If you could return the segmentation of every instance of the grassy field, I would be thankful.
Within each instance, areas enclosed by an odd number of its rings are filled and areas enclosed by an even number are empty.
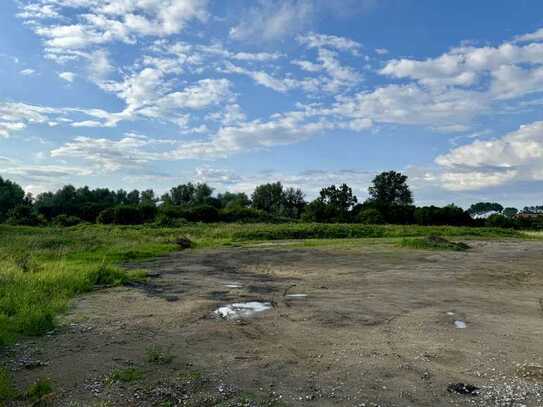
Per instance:
[[[520,233],[503,229],[443,227],[348,225],[342,224],[249,224],[193,224],[178,228],[159,228],[144,226],[121,227],[115,226],[84,225],[68,228],[40,228],[0,226],[0,345],[10,343],[19,335],[42,335],[55,327],[55,316],[66,308],[71,298],[100,286],[121,284],[145,278],[143,271],[127,273],[120,268],[123,262],[147,258],[178,250],[176,240],[181,237],[188,237],[200,248],[232,245],[271,240],[296,239],[350,239],[373,238],[413,238],[434,235],[453,237],[492,238],[521,237]]]

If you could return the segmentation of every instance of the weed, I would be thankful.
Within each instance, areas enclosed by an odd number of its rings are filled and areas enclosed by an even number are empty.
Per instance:
[[[160,346],[155,345],[150,347],[146,349],[145,354],[145,360],[150,363],[162,365],[169,364],[173,360],[174,356],[168,352],[163,350]]]
[[[30,385],[25,393],[26,399],[36,402],[42,399],[53,392],[53,386],[49,379],[44,378],[40,378],[34,383]]]
[[[0,367],[0,405],[2,405],[2,402],[12,400],[18,396],[18,392],[13,385],[12,380],[8,372],[4,369]]]
[[[139,369],[135,368],[128,368],[124,369],[115,369],[110,375],[107,381],[111,383],[116,382],[121,382],[128,383],[140,380],[144,377],[144,372]]]

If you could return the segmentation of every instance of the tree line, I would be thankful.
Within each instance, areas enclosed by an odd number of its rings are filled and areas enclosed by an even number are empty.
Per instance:
[[[105,188],[92,189],[88,187],[76,188],[69,184],[54,192],[45,192],[34,197],[24,192],[20,185],[0,177],[0,222],[18,225],[37,226],[51,224],[62,226],[72,226],[83,222],[92,223],[129,225],[134,224],[154,224],[158,226],[177,226],[187,222],[287,222],[298,221],[332,223],[399,224],[514,227],[523,228],[538,228],[543,225],[543,206],[526,207],[521,212],[515,208],[505,208],[498,203],[486,202],[476,203],[466,210],[452,204],[444,207],[430,206],[416,207],[414,203],[407,176],[396,171],[387,171],[376,176],[368,190],[369,198],[360,203],[349,185],[333,185],[322,188],[317,198],[308,202],[302,190],[284,187],[280,182],[268,183],[257,186],[252,194],[227,192],[215,194],[213,189],[205,183],[189,183],[176,186],[161,196],[157,196],[153,190],[116,191]]]

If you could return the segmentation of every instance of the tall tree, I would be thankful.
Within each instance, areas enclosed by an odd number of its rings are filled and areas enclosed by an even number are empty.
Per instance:
[[[284,202],[284,194],[281,182],[274,183],[269,183],[257,186],[251,197],[253,207],[267,212],[271,214],[278,215],[282,213]]]
[[[372,186],[369,187],[369,193],[370,197],[368,201],[384,206],[391,206],[395,205],[400,206],[405,206],[413,204],[413,197],[408,185],[407,182],[408,177],[400,173],[393,171],[383,172],[375,177],[372,182]]]
[[[297,189],[290,187],[292,188],[286,188],[283,193],[284,207],[282,215],[287,217],[294,218],[299,218],[301,215],[306,205],[305,195],[301,189]]]
[[[25,194],[23,189],[17,184],[9,180],[5,180],[0,176],[0,221],[3,221],[6,217],[9,211],[10,211],[19,205],[23,205],[25,202]]]

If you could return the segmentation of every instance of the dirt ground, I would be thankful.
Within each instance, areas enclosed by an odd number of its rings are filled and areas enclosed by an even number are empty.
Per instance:
[[[41,377],[49,377],[56,390],[48,399],[53,406],[175,406],[425,406],[543,406],[543,244],[535,241],[508,240],[470,242],[472,249],[466,252],[443,252],[400,249],[392,245],[376,244],[345,248],[298,248],[275,244],[243,248],[182,252],[127,267],[147,269],[152,277],[147,286],[106,289],[78,298],[58,330],[45,338],[22,341],[0,359],[11,369],[21,389]],[[272,308],[234,321],[216,316],[213,311],[224,305],[251,301],[268,302]],[[134,367],[142,376],[128,383],[114,378],[112,372]],[[448,391],[449,384],[466,383],[480,388],[477,395]],[[150,347],[163,353],[159,361],[149,361]],[[457,328],[455,321],[465,322],[465,328]]]

